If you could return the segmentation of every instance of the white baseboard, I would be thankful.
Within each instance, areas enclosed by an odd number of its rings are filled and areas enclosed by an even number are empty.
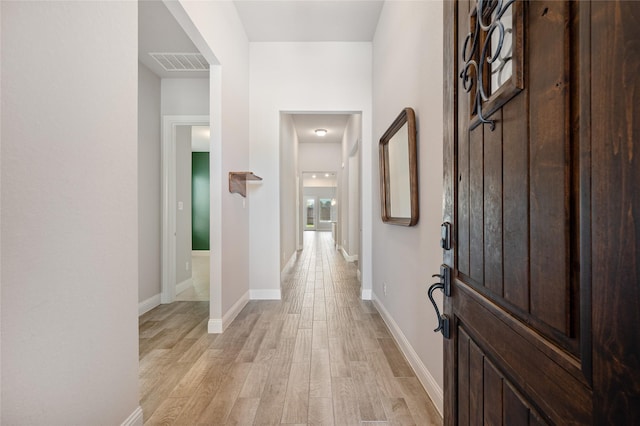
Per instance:
[[[246,305],[249,301],[249,291],[247,291],[222,317],[222,331],[226,330],[227,328],[233,321]]]
[[[188,279],[176,285],[176,295],[192,287],[193,283],[192,278],[188,278]]]
[[[192,250],[192,256],[208,256],[210,255],[210,251],[208,250]]]
[[[161,295],[157,294],[139,303],[138,309],[139,313],[139,317],[140,316],[156,307],[160,305],[161,301]]]
[[[372,289],[362,289],[361,292],[361,296],[362,300],[372,300]]]
[[[121,425],[122,426],[143,426],[143,411],[142,409],[139,405],[134,411]]]
[[[343,247],[340,247],[340,250],[346,262],[354,262],[358,260],[358,255],[349,255]]]
[[[211,334],[221,334],[223,331],[222,324],[222,320],[220,319],[209,319],[208,324],[208,333]]]
[[[425,390],[434,403],[441,416],[443,416],[443,391],[419,357],[402,331],[391,315],[377,297],[373,293],[373,303],[376,308],[389,328],[400,349],[409,362]]]
[[[281,293],[280,289],[254,289],[249,291],[250,299],[253,300],[281,300]]]

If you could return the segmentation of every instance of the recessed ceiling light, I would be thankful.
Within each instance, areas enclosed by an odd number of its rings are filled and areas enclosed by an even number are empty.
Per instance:
[[[316,176],[315,174],[311,176],[313,177],[311,178],[314,178],[315,180]]]
[[[313,132],[315,132],[317,136],[321,136],[322,137],[326,135],[328,133],[326,129],[317,129]]]
[[[329,177],[330,176],[328,172],[327,174],[326,172],[325,177]]]

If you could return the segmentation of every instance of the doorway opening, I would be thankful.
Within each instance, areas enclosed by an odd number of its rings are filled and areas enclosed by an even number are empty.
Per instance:
[[[280,112],[280,242],[281,254],[280,269],[282,277],[294,264],[304,246],[305,232],[330,232],[334,248],[340,252],[348,262],[357,262],[361,236],[360,143],[362,136],[362,114],[357,112]],[[360,277],[359,266],[356,276]]]
[[[304,229],[307,231],[316,231],[316,215],[317,217],[316,205],[317,197],[311,196],[305,196],[304,209],[303,215],[304,219]]]
[[[190,244],[190,217],[184,216],[191,211],[189,181],[186,176],[187,187],[185,191],[175,180],[191,168],[190,161],[192,126],[209,126],[209,87],[210,73],[208,61],[186,33],[175,14],[165,2],[139,2],[138,7],[138,91],[139,119],[138,126],[139,204],[139,314],[143,314],[162,303],[172,303],[180,289],[175,287],[182,282],[184,287],[191,278],[192,263],[190,255],[182,255],[182,246],[186,245],[186,250],[191,251]],[[179,52],[193,59],[189,66],[178,69],[170,66]],[[198,106],[189,108],[190,115],[185,114],[185,104]],[[175,189],[181,189],[180,195],[176,196]],[[191,115],[196,111],[203,115]]]
[[[302,172],[302,190],[304,201],[302,216],[303,216],[303,231],[333,232],[332,236],[335,246],[336,242],[335,235],[336,232],[338,204],[337,199],[337,171],[317,171],[315,172]]]
[[[176,237],[176,301],[210,301],[210,295],[210,250],[210,169],[209,165],[210,139],[210,133],[209,126],[177,126],[176,135],[185,139],[176,141],[176,193],[178,202]],[[180,267],[184,264],[184,270]]]
[[[201,223],[203,215],[209,216],[209,211],[202,204],[210,204],[210,198],[203,194],[201,185],[196,188],[196,199],[194,200],[192,187],[194,179],[209,187],[208,182],[203,182],[202,174],[210,175],[209,167],[198,176],[193,175],[193,158],[195,153],[203,153],[196,157],[210,157],[209,148],[209,116],[164,116],[163,121],[163,214],[162,277],[161,302],[165,304],[184,299],[210,301],[209,280],[202,282],[202,274],[210,275],[210,270],[201,264],[209,259],[208,250],[194,255],[193,244],[193,224],[194,201],[196,202],[197,224]],[[193,259],[198,257],[195,263],[201,267],[197,272],[199,281],[198,290],[194,289],[193,274]],[[200,225],[195,240],[202,239],[203,229]],[[178,299],[177,295],[190,289]],[[195,129],[196,137],[192,137]]]

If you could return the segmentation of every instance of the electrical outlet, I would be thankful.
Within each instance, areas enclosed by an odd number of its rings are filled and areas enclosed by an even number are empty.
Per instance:
[[[383,292],[384,296],[387,296],[387,285],[385,282],[383,285]]]

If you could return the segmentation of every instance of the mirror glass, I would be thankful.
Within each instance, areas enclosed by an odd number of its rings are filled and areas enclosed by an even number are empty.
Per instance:
[[[380,140],[380,164],[382,220],[386,223],[408,226],[414,226],[418,220],[417,160],[417,151],[415,113],[412,108],[405,108],[391,125]]]
[[[389,181],[390,209],[390,215],[394,217],[410,217],[411,213],[410,186],[409,168],[408,129],[408,125],[406,122],[391,139],[388,144]]]

